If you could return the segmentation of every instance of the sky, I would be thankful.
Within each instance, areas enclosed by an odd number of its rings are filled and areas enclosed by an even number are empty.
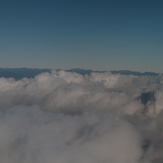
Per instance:
[[[131,70],[145,72],[143,71],[163,72],[163,66],[162,62],[163,58],[163,23],[162,19],[163,15],[163,9],[162,11],[163,1],[161,0],[78,0],[14,0],[0,0],[0,67],[12,67],[45,68],[60,69],[80,68],[98,70]]]

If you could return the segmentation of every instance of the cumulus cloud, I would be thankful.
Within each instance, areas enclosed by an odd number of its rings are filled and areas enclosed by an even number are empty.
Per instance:
[[[20,106],[18,107],[11,108],[5,112],[1,118],[0,125],[2,133],[0,137],[1,147],[0,146],[1,152],[0,162],[13,162],[34,163],[38,162],[42,163],[47,162],[51,163],[53,162],[60,163],[75,162],[79,163],[86,162],[94,163],[105,162],[128,163],[132,162],[135,163],[139,160],[142,153],[140,146],[140,135],[133,129],[132,125],[125,121],[117,118],[108,114],[86,113],[74,116],[72,115],[66,115],[61,113],[53,114],[55,113],[42,112],[37,106],[28,107]]]
[[[0,162],[5,163],[45,163],[67,163],[71,162],[80,163],[86,162],[91,163],[109,163],[161,163],[163,160],[163,132],[162,128],[163,122],[163,92],[162,85],[163,79],[161,75],[155,76],[141,76],[114,74],[106,72],[102,73],[93,73],[89,75],[81,75],[73,72],[57,71],[53,71],[50,73],[43,73],[33,78],[25,78],[16,81],[12,78],[0,78],[0,127],[1,131],[0,138]]]

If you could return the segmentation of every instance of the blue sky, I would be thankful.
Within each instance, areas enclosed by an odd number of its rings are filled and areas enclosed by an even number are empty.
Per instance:
[[[66,69],[79,67],[80,68],[99,70],[120,70],[125,69],[139,71],[146,71],[163,72],[163,29],[163,0],[27,0],[16,1],[6,0],[2,0],[0,4],[0,67],[19,67],[42,68],[61,68]]]

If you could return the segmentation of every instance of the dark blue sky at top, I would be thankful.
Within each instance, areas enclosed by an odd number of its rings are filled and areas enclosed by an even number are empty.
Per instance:
[[[0,2],[0,57],[1,55],[0,67],[17,67],[60,68],[71,68],[75,67],[86,68],[111,70],[116,69],[126,69],[142,71],[152,71],[163,72],[163,67],[162,63],[163,55],[163,31],[162,33],[163,25],[163,1],[159,0],[107,0],[93,0],[95,1],[85,0],[38,0],[28,0],[16,1],[6,0]]]

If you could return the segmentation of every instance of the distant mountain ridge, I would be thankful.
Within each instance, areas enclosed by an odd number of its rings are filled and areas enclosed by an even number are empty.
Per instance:
[[[0,77],[9,78],[14,78],[15,80],[19,80],[25,77],[30,78],[32,78],[39,74],[44,72],[48,72],[50,73],[52,69],[45,69],[29,68],[0,68]],[[131,75],[144,76],[142,75],[151,76],[155,76],[159,75],[159,73],[149,72],[145,72],[141,73],[141,72],[125,70],[115,71],[95,71],[90,69],[86,69],[74,68],[75,69],[64,70],[68,72],[73,72],[78,73],[82,75],[90,74],[94,72],[95,73],[112,72],[110,73],[116,74]],[[56,71],[62,70],[60,69],[56,69]]]
[[[9,78],[13,78],[17,80],[21,79],[25,77],[30,78],[32,78],[39,74],[43,72],[51,72],[51,69],[40,69],[24,68],[0,68],[0,77]]]
[[[110,72],[113,74],[117,74],[130,75],[145,76],[143,75],[150,76],[155,76],[159,75],[159,73],[151,72],[143,72],[143,73],[136,71],[124,70],[120,70],[106,71],[95,71],[90,69],[86,70],[87,69],[73,68],[75,69],[70,69],[65,71],[71,72],[75,72],[83,75],[87,74],[91,74],[93,72],[97,73]]]

